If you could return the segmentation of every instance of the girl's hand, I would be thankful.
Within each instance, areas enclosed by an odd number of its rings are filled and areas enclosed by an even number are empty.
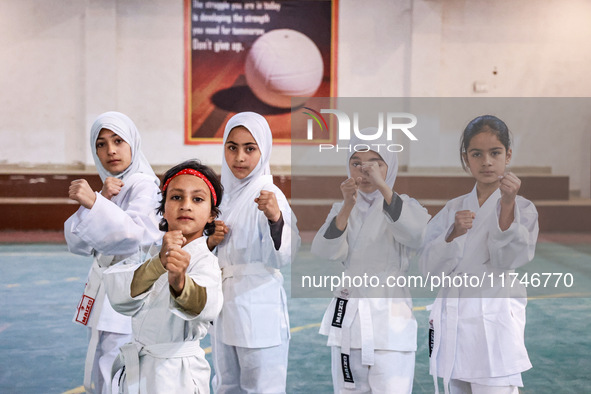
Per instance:
[[[265,190],[261,190],[259,197],[254,200],[258,205],[258,209],[262,211],[267,218],[269,220],[274,223],[278,221],[281,216],[281,212],[278,205],[275,194],[273,192]]]
[[[445,241],[450,242],[454,239],[467,233],[468,230],[472,228],[472,224],[475,217],[475,213],[471,211],[467,210],[459,211],[455,214],[454,228],[451,233]]]
[[[175,297],[178,297],[182,292],[184,288],[186,271],[190,263],[191,254],[177,246],[176,246],[168,250],[167,261],[165,268],[168,272],[168,281],[174,292]]]
[[[124,185],[123,181],[117,178],[113,177],[106,177],[101,193],[104,197],[110,200],[114,196],[118,195]]]
[[[159,256],[162,264],[165,269],[167,268],[168,258],[170,252],[177,249],[180,250],[186,242],[186,238],[185,238],[180,230],[173,230],[165,233],[163,237],[161,250]]]
[[[383,178],[381,173],[380,168],[377,162],[373,161],[374,162],[363,162],[361,168],[362,172],[367,176],[369,181],[375,186],[379,186],[386,182]]]
[[[184,288],[185,274],[190,262],[190,254],[181,248],[186,243],[186,239],[180,230],[175,230],[165,233],[160,253],[160,259],[163,266],[168,272],[168,278],[170,286],[174,289],[175,296],[179,296],[182,292]]]
[[[359,177],[357,178],[349,178],[340,184],[340,188],[343,195],[344,201],[343,205],[340,210],[336,217],[336,221],[335,222],[336,226],[339,230],[344,231],[347,225],[350,214],[356,203],[357,194],[359,186],[363,178]]]
[[[516,175],[511,172],[508,172],[501,178],[499,188],[501,192],[501,203],[509,206],[513,204],[521,185],[521,181]]]
[[[96,200],[96,196],[94,192],[88,183],[85,179],[79,179],[71,182],[69,189],[69,198],[77,202],[81,205],[88,209],[92,208]]]
[[[499,226],[502,231],[506,231],[514,220],[515,199],[520,188],[521,184],[521,180],[516,175],[511,172],[508,172],[501,178],[499,188],[501,193],[500,206],[501,207],[499,217]]]
[[[355,205],[356,201],[358,188],[362,178],[358,177],[357,179],[352,178],[348,178],[348,179],[341,183],[340,188],[343,195],[344,201],[344,206],[351,208]]]
[[[208,249],[212,250],[224,240],[226,234],[230,231],[223,221],[219,220],[215,220],[215,230],[213,234],[208,237],[207,241]]]

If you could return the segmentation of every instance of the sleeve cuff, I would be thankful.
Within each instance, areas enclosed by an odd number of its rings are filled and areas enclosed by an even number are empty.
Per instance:
[[[131,296],[135,297],[147,291],[160,276],[167,272],[163,266],[158,255],[157,255],[152,258],[143,264],[135,271],[131,285]]]
[[[340,237],[345,231],[346,230],[341,230],[337,228],[336,223],[336,215],[330,223],[325,233],[324,234],[324,238],[329,239],[335,239]]]
[[[163,267],[162,263],[158,254],[157,254],[148,261],[147,271],[155,277],[158,278],[162,275],[167,272],[165,268]]]
[[[178,297],[174,297],[172,288],[171,290],[170,288],[171,294],[175,301],[182,309],[195,315],[199,315],[205,307],[207,300],[207,292],[205,288],[197,284],[187,275],[185,275],[185,285],[182,292]]]
[[[396,222],[400,217],[402,210],[403,205],[403,201],[398,194],[394,193],[392,199],[391,203],[388,205],[385,200],[383,203],[383,209],[386,213],[391,218],[393,222]]]
[[[504,234],[508,232],[513,228],[514,228],[517,223],[520,223],[521,220],[519,206],[516,200],[513,211],[514,217],[513,221],[510,225],[508,229],[503,231],[499,226],[499,222],[501,207],[500,198],[497,203],[495,224],[493,228],[495,233],[500,234]]]
[[[271,222],[269,219],[270,234],[274,244],[275,249],[278,251],[281,245],[281,241],[284,224],[283,214],[281,213],[279,220],[276,222]]]

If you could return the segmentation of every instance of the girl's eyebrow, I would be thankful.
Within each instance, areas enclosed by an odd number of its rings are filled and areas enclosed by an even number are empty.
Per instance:
[[[375,157],[367,160],[368,161],[384,161],[383,158],[379,158]],[[361,160],[358,156],[354,155],[350,158],[350,162],[352,160]]]
[[[106,136],[98,137],[97,136],[97,141],[102,140],[112,139],[117,138],[122,138],[119,135],[114,132],[112,132],[112,134]]]
[[[497,150],[501,150],[504,148],[500,146],[498,147],[494,147],[489,149],[489,151]],[[482,149],[474,148],[472,148],[468,150],[468,152],[477,151],[482,151]]]
[[[245,146],[249,145],[253,145],[258,146],[256,142],[249,142],[242,144]],[[238,146],[239,144],[233,141],[226,141],[226,144],[231,144],[236,145]]]
[[[193,190],[189,190],[178,188],[173,188],[168,191],[173,192],[182,193],[186,191],[189,193],[193,193],[206,192],[210,189],[206,188],[198,188]]]

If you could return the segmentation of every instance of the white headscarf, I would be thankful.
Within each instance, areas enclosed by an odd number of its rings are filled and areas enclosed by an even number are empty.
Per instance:
[[[90,140],[91,149],[96,166],[103,183],[107,177],[114,177],[124,180],[129,176],[137,172],[153,176],[158,186],[160,182],[140,149],[141,139],[136,126],[132,120],[127,116],[118,112],[110,111],[99,115],[92,125]],[[124,171],[116,175],[111,173],[104,168],[96,152],[96,141],[100,132],[103,129],[108,129],[115,133],[131,146],[131,163]]]
[[[262,176],[271,174],[270,169],[269,162],[272,146],[272,134],[269,125],[264,117],[254,112],[243,112],[235,115],[227,122],[223,137],[224,148],[228,137],[232,129],[239,126],[243,126],[250,132],[257,144],[261,154],[259,161],[257,165],[250,174],[243,179],[239,179],[235,177],[227,163],[224,154],[222,162],[221,181],[224,188],[224,195],[223,204],[225,205],[232,200],[247,186],[253,181]]]
[[[351,158],[356,152],[353,147],[358,146],[358,150],[362,151],[366,150],[365,145],[371,150],[380,155],[388,167],[385,180],[386,184],[392,189],[396,179],[398,168],[398,159],[396,153],[388,151],[387,146],[391,144],[384,136],[376,140],[368,141],[361,140],[355,134],[350,138],[351,150],[348,154],[346,165],[348,177],[351,177],[349,162]],[[355,205],[361,212],[364,216],[379,196],[381,196],[381,192],[377,190],[372,193],[366,193],[359,190],[357,200]],[[378,129],[374,127],[370,127],[361,130],[360,132],[365,135],[371,135],[376,133]],[[379,152],[378,150],[379,143]]]

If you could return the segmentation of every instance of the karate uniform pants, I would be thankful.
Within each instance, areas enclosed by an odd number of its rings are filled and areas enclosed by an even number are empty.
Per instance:
[[[111,368],[115,359],[119,353],[120,347],[125,344],[131,342],[133,338],[132,334],[122,334],[103,331],[99,331],[99,338],[94,360],[91,381],[94,387],[94,392],[98,394],[106,394],[117,393],[117,382],[111,382]]]
[[[285,339],[283,343],[277,346],[262,348],[246,348],[226,345],[217,340],[215,334],[212,338],[212,354],[215,373],[212,383],[214,394],[252,394],[256,393],[275,394],[281,394],[286,392],[286,384],[288,357],[289,339]]]
[[[466,382],[460,380],[452,379],[450,382],[450,394],[518,394],[519,392],[517,386],[489,386]]]
[[[367,393],[378,394],[411,394],[413,385],[415,361],[415,352],[407,352],[376,350],[374,352],[374,365],[369,366],[361,364],[361,349],[351,349],[351,354],[349,360],[351,372],[355,385],[354,389],[345,388],[341,359],[341,347],[332,347],[332,375],[334,391],[335,394],[363,394]]]

